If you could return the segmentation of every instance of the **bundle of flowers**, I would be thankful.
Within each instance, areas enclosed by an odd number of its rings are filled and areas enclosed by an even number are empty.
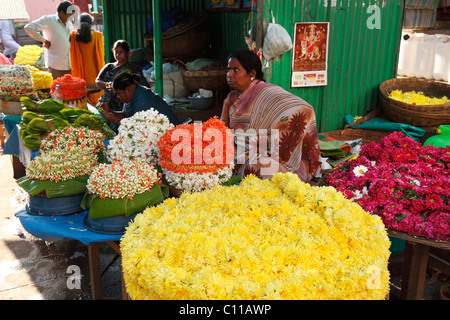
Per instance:
[[[183,124],[169,130],[162,136],[158,142],[160,153],[160,161],[163,172],[166,179],[171,186],[177,189],[188,191],[200,191],[211,188],[230,179],[234,166],[233,158],[234,154],[233,137],[230,129],[226,127],[223,122],[214,117],[203,123]]]
[[[32,179],[39,180],[48,180],[57,182],[64,181],[75,178],[79,176],[90,174],[94,166],[98,161],[98,157],[79,146],[73,146],[72,148],[65,150],[57,150],[40,154],[33,160],[30,163],[26,170],[27,176]]]
[[[422,236],[428,239],[450,241],[450,181],[450,147],[444,148],[439,148],[432,146],[423,146],[412,139],[399,132],[395,132],[377,142],[373,142],[363,145],[360,155],[357,159],[342,164],[327,178],[328,184],[340,191],[348,198],[359,204],[367,211],[380,216],[387,228],[391,230]]]
[[[32,160],[26,170],[26,176],[17,180],[17,182],[22,188],[33,196],[37,195],[44,191],[48,198],[59,197],[83,193],[86,191],[86,185],[89,175],[104,153],[103,136],[100,132],[90,130],[82,128],[67,127],[63,129],[56,129],[49,133],[47,137],[42,140],[39,152],[35,159]]]
[[[118,160],[130,160],[135,158],[145,160],[148,164],[157,165],[159,162],[159,149],[157,143],[159,139],[165,132],[173,127],[168,118],[152,108],[146,111],[142,111],[137,113],[131,117],[122,119],[120,125],[118,134],[110,142],[108,146],[107,155],[109,161]]]
[[[33,89],[33,82],[31,72],[28,68],[24,66],[6,65],[0,65],[0,97],[3,97],[7,99],[18,99],[23,96],[32,98],[37,99],[37,93]]]
[[[402,92],[402,90],[394,90],[390,93],[389,97],[392,99],[403,102],[408,104],[419,105],[436,105],[450,103],[450,99],[448,97],[444,96],[440,98],[434,97],[428,97],[422,92],[411,91],[407,92]]]
[[[81,149],[83,152],[90,153],[101,156],[105,154],[104,137],[100,131],[96,131],[81,127],[77,128],[72,126],[54,130],[49,133],[46,138],[42,140],[40,148],[40,153],[46,153],[56,151],[69,151],[73,148]]]
[[[156,207],[148,208],[129,225],[121,241],[122,264],[127,290],[132,299],[368,299],[384,299],[389,290],[389,273],[387,268],[390,242],[381,219],[364,211],[359,205],[347,199],[332,187],[313,187],[304,183],[295,175],[277,173],[272,180],[261,180],[251,175],[246,177],[239,186],[218,186],[200,193],[185,193],[179,198],[169,198]]]
[[[75,100],[84,98],[87,96],[86,81],[81,78],[72,76],[69,74],[65,74],[65,75],[54,80],[50,87],[52,95],[56,87],[56,85],[60,85],[61,98],[65,100]]]
[[[47,72],[48,71],[43,71],[35,67],[31,66],[27,66],[30,70],[32,75],[34,90],[39,90],[51,88],[50,87],[53,81],[53,77],[52,77],[51,73]]]
[[[141,159],[132,159],[134,160],[114,161],[110,164],[102,163],[95,167],[90,176],[87,182],[87,192],[82,202],[82,207],[91,210],[89,214],[91,219],[96,219],[119,215],[124,215],[127,217],[132,214],[143,210],[147,207],[163,201],[168,195],[168,188],[161,184],[160,175],[154,167]]]
[[[16,54],[16,56],[14,60],[14,64],[17,65],[32,65],[37,61],[38,61],[42,54],[44,49],[42,47],[35,45],[24,45],[19,48]]]

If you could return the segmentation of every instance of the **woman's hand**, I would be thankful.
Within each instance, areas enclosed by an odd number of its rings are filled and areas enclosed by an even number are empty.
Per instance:
[[[112,85],[112,82],[107,82],[105,85],[106,90],[112,92],[114,92]]]

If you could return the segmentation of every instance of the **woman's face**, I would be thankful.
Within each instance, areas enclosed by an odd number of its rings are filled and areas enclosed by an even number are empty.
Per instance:
[[[231,88],[232,89],[237,91],[242,92],[249,86],[253,80],[256,73],[253,69],[249,74],[236,58],[232,58],[228,61],[227,74],[227,81]]]
[[[113,92],[115,92],[117,96],[122,102],[127,103],[131,102],[132,99],[134,94],[135,88],[132,84],[131,86],[126,87],[125,90],[120,90],[118,89]]]
[[[124,50],[123,48],[118,46],[119,47],[114,48],[113,53],[114,51],[114,57],[116,61],[120,64],[124,64],[124,63],[128,62],[129,57],[129,53]]]

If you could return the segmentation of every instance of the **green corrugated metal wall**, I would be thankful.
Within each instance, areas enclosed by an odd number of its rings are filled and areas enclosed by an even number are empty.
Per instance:
[[[265,0],[264,11],[264,20],[266,25],[270,22],[272,12],[276,22],[284,27],[294,40],[294,26],[296,22],[330,22],[330,27],[328,61],[328,85],[323,87],[291,88],[290,84],[292,67],[292,49],[277,60],[272,62],[266,72],[266,80],[271,83],[279,85],[296,95],[305,99],[315,107],[319,131],[324,132],[342,129],[345,114],[362,115],[378,106],[378,86],[385,80],[395,77],[402,23],[404,1],[378,0]],[[367,24],[368,19],[373,16],[373,11],[367,11],[370,5],[376,5],[380,10],[381,25],[379,29],[368,29]]]
[[[264,0],[264,23],[268,25],[272,12],[277,23],[281,24],[293,38],[295,22],[330,22],[330,31],[328,59],[328,85],[323,87],[291,88],[290,84],[292,68],[292,50],[270,63],[270,67],[265,70],[267,81],[281,86],[292,93],[305,99],[315,107],[319,131],[323,132],[342,129],[345,114],[362,115],[378,105],[378,87],[381,82],[396,76],[396,71],[404,5],[404,0]],[[126,39],[134,49],[145,46],[143,36],[146,31],[146,22],[152,15],[152,0],[103,0],[105,31],[105,43],[108,61],[111,56],[110,48],[116,39]],[[209,12],[208,27],[212,34],[210,57],[224,60],[231,51],[246,48],[244,37],[250,28],[249,11],[224,11],[220,12]],[[206,10],[210,8],[210,0],[161,0],[163,12],[178,4],[184,11]],[[379,29],[369,29],[366,22],[374,14],[366,10],[372,5],[376,5],[380,10],[381,25]]]
[[[104,25],[109,27],[104,29],[106,56],[107,62],[111,57],[110,49],[115,41],[119,39],[124,39],[129,43],[132,48],[140,48],[145,46],[145,41],[143,36],[146,32],[146,21],[152,17],[152,0],[102,0],[104,16]],[[244,36],[252,26],[248,20],[250,11],[218,11],[214,12],[210,11],[207,23],[208,29],[211,33],[211,47],[208,55],[217,59],[226,59],[227,55],[232,51],[238,49],[246,48],[245,40]],[[162,12],[169,10],[175,6],[179,6],[184,12],[206,10],[210,8],[210,0],[161,0]]]

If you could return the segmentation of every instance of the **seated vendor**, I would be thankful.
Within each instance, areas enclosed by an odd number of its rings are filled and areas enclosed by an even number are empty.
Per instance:
[[[117,131],[121,120],[126,117],[132,117],[135,113],[148,110],[152,108],[162,114],[166,115],[172,124],[176,125],[181,124],[172,110],[162,98],[154,93],[150,89],[139,84],[140,76],[135,74],[126,73],[122,73],[113,79],[113,89],[117,96],[124,104],[123,112],[112,112],[106,103],[102,103],[98,108],[105,120],[111,123],[111,128]]]

